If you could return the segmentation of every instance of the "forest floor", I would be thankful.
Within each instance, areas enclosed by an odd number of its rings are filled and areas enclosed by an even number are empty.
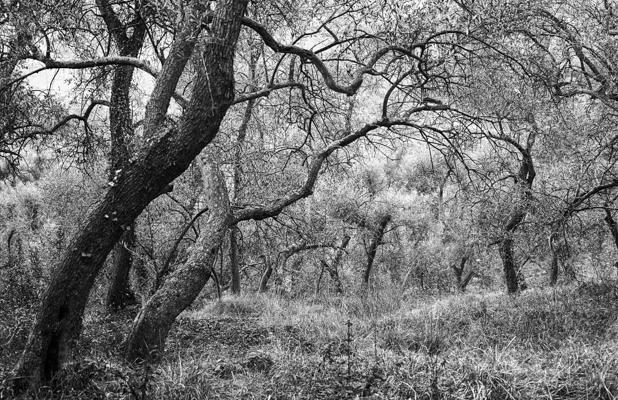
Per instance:
[[[87,318],[75,362],[67,369],[54,393],[55,398],[112,399],[399,399],[611,399],[618,395],[618,283],[609,285],[580,284],[545,290],[530,290],[516,297],[499,294],[462,294],[432,299],[410,298],[404,300],[386,292],[357,296],[290,300],[267,295],[247,295],[234,298],[230,297],[184,313],[171,333],[163,363],[151,367],[132,368],[121,361],[121,342],[130,326],[130,314],[111,316],[92,311]],[[0,373],[6,374],[25,338],[25,331],[9,327],[5,315],[2,335],[12,329],[15,333],[10,347],[5,346],[0,354]]]

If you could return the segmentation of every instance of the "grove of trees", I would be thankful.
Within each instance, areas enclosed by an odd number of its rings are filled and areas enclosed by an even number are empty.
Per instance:
[[[0,233],[0,281],[13,300],[5,307],[38,304],[28,340],[12,372],[16,391],[48,384],[70,359],[88,310],[101,304],[110,314],[137,304],[138,311],[125,342],[125,358],[131,362],[157,361],[164,351],[166,339],[177,317],[200,297],[223,292],[272,291],[282,296],[343,295],[378,290],[441,292],[503,289],[514,295],[531,286],[556,285],[589,277],[604,279],[617,275],[618,235],[616,204],[618,181],[618,5],[606,0],[428,0],[424,1],[144,0],[10,0],[0,3]]]

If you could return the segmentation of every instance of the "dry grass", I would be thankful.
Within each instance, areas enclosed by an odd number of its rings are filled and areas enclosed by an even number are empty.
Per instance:
[[[338,399],[343,398],[410,399],[613,399],[618,393],[618,355],[615,350],[618,336],[618,284],[606,285],[584,284],[552,289],[530,291],[516,298],[496,293],[481,295],[455,295],[423,303],[418,299],[406,302],[389,293],[374,293],[345,297],[293,300],[267,295],[246,295],[217,302],[184,314],[171,335],[165,361],[149,369],[132,369],[120,362],[120,354],[98,350],[102,345],[109,349],[110,343],[89,339],[95,330],[114,323],[103,318],[91,318],[86,328],[85,341],[91,349],[86,362],[74,365],[63,377],[63,384],[55,393],[56,398],[157,399]]]

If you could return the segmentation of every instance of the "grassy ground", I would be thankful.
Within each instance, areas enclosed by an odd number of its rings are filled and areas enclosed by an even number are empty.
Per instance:
[[[399,299],[386,293],[338,298],[287,300],[271,296],[248,295],[224,300],[184,314],[171,335],[164,363],[148,368],[130,368],[120,361],[120,343],[129,325],[126,315],[112,318],[94,312],[86,321],[77,362],[67,370],[56,396],[64,398],[213,399],[337,399],[345,398],[406,399],[611,399],[618,395],[618,283],[610,285],[581,284],[555,289],[529,291],[518,297],[510,297],[502,294],[456,295],[430,301],[421,299]]]

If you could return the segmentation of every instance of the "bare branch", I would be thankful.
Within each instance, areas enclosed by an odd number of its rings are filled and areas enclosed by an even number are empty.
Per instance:
[[[381,58],[390,52],[396,52],[401,53],[413,58],[418,59],[413,53],[413,49],[422,47],[422,44],[412,44],[409,48],[405,48],[398,46],[387,46],[377,51],[369,58],[368,62],[357,70],[354,78],[349,85],[342,85],[337,82],[325,64],[323,60],[312,51],[293,45],[284,45],[278,42],[263,25],[248,18],[244,17],[242,21],[244,25],[255,31],[262,39],[267,46],[277,53],[295,54],[303,59],[310,61],[317,69],[323,78],[326,85],[333,91],[349,95],[354,95],[363,83],[364,75],[372,72],[375,65]]]

